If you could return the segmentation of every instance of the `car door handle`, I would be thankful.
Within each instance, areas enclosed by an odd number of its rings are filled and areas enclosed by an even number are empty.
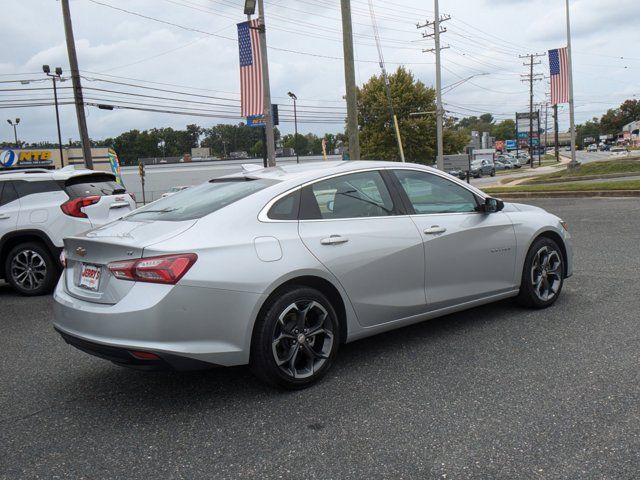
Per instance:
[[[321,239],[320,243],[323,245],[334,245],[343,244],[349,241],[349,239],[338,235],[332,235],[329,237]]]
[[[434,234],[438,234],[446,232],[446,228],[435,225],[424,230],[424,233],[429,235]]]
[[[11,218],[10,217],[9,215],[3,215],[5,214],[1,215],[0,216],[0,220],[7,219]]]

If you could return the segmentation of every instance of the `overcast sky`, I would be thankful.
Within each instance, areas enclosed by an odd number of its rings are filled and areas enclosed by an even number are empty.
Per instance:
[[[245,20],[242,14],[244,0],[71,0],[71,9],[86,101],[92,103],[113,103],[138,108],[221,115],[215,118],[131,110],[106,111],[87,106],[89,135],[95,139],[116,136],[125,130],[170,126],[179,129],[192,122],[207,127],[219,122],[239,122],[239,73],[235,23]],[[519,76],[527,72],[518,55],[543,52],[567,44],[563,0],[440,0],[441,13],[451,15],[442,43],[451,47],[443,51],[443,86],[448,86],[473,75],[477,76],[444,94],[445,108],[455,117],[491,112],[499,119],[513,118],[515,111],[528,111],[528,87]],[[339,0],[265,0],[271,85],[274,102],[280,104],[283,120],[292,119],[288,90],[297,93],[301,132],[341,131],[345,109]],[[3,54],[0,58],[0,103],[3,113],[0,141],[13,141],[13,131],[4,119],[20,117],[19,138],[26,141],[56,140],[55,113],[52,106],[5,108],[26,101],[47,104],[52,96],[50,81],[43,81],[42,64],[63,67],[64,75],[69,73],[60,2],[55,0],[0,0],[4,21],[0,36]],[[636,0],[572,0],[572,7],[576,115],[579,122],[601,114],[625,99],[640,96],[640,2]],[[423,41],[415,23],[433,19],[433,2],[410,0],[373,0],[388,71],[403,63],[429,87],[435,83],[434,55],[421,50],[432,47],[432,41]],[[352,0],[356,56],[356,79],[359,85],[380,71],[367,0]],[[74,107],[61,106],[63,140],[78,138]],[[535,83],[535,102],[544,102],[547,80]],[[63,103],[71,98],[70,81],[60,84]],[[561,129],[568,126],[568,107],[561,108]],[[549,75],[546,57],[535,71]],[[284,121],[280,128],[285,134],[293,131],[293,123]],[[30,80],[30,84],[8,83],[12,80]],[[8,91],[16,88],[41,90]],[[120,83],[154,88],[138,88]]]

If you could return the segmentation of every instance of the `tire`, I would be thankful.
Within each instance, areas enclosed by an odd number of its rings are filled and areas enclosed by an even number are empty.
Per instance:
[[[257,320],[252,339],[250,362],[250,368],[256,376],[267,383],[281,388],[293,390],[305,388],[315,383],[323,377],[330,368],[337,353],[340,340],[339,320],[331,303],[321,292],[311,288],[302,286],[292,286],[286,288],[264,308],[262,317]],[[312,335],[313,330],[318,333]]]
[[[496,174],[495,170],[492,170],[490,174],[491,177],[494,177]]]
[[[534,241],[527,254],[524,265],[519,294],[517,298],[520,304],[526,307],[539,309],[548,307],[555,303],[561,292],[564,280],[564,273],[566,269],[562,252],[558,245],[554,240],[544,237],[540,237]]]
[[[59,270],[58,266],[50,252],[41,242],[25,242],[11,249],[5,260],[4,270],[6,281],[20,294],[26,296],[37,296],[47,294],[52,292],[58,278]]]

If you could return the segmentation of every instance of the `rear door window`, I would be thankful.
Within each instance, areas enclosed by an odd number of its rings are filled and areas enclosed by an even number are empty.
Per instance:
[[[92,174],[73,177],[64,182],[64,189],[71,199],[76,198],[92,196],[105,196],[116,195],[126,193],[126,189],[121,185],[116,182],[113,176],[106,174]]]
[[[14,201],[18,199],[17,193],[14,188],[12,182],[8,181],[0,183],[0,206],[5,205]]]
[[[61,187],[53,180],[38,180],[32,181],[20,180],[16,180],[12,182],[15,187],[18,196],[21,198],[36,194],[49,192],[60,191]]]

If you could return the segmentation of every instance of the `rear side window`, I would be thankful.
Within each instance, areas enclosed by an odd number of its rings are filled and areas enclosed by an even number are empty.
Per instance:
[[[0,183],[0,206],[2,206],[17,200],[18,197],[12,182],[6,182]]]
[[[30,195],[56,191],[60,191],[61,187],[53,180],[32,181],[16,180],[11,183],[13,183],[19,197],[23,198]]]
[[[216,179],[201,185],[184,190],[173,195],[156,201],[124,217],[126,220],[137,221],[151,221],[155,220],[170,221],[178,221],[198,219],[216,211],[279,182],[269,179],[232,178],[230,179]]]
[[[126,193],[126,189],[121,185],[116,182],[113,176],[106,174],[95,174],[91,175],[85,175],[73,177],[64,182],[64,187],[65,191],[70,198],[77,198],[91,196],[106,196]]]
[[[269,218],[275,220],[298,220],[300,189],[276,201],[270,210],[269,209],[268,216]]]

